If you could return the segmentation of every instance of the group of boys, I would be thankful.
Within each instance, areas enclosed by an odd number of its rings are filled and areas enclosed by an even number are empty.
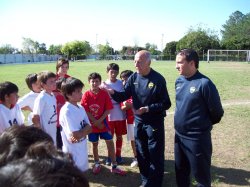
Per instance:
[[[101,170],[101,166],[98,153],[98,144],[99,138],[105,140],[107,146],[108,154],[105,164],[111,166],[111,172],[124,176],[126,172],[116,165],[124,162],[121,156],[122,142],[122,136],[126,134],[128,126],[128,139],[131,143],[134,157],[131,167],[137,166],[136,154],[134,142],[133,123],[133,116],[131,99],[123,104],[118,103],[111,99],[110,95],[103,88],[109,87],[120,92],[123,88],[123,84],[133,72],[129,71],[128,75],[127,70],[121,73],[122,80],[118,80],[119,66],[114,63],[110,63],[107,68],[108,79],[103,84],[100,73],[92,73],[87,77],[91,88],[82,95],[82,91],[84,84],[78,79],[69,76],[61,78],[56,74],[50,71],[46,71],[36,74],[29,74],[26,79],[26,83],[31,91],[18,100],[18,87],[14,84],[10,82],[6,82],[0,83],[0,134],[7,128],[13,125],[24,125],[24,116],[21,110],[29,110],[28,120],[27,125],[32,125],[43,130],[51,136],[56,147],[66,152],[71,153],[74,161],[80,170],[84,172],[88,170],[88,155],[86,135],[92,144],[93,150],[94,164],[92,170],[94,174],[98,174]],[[114,146],[113,137],[116,134],[116,146]],[[126,111],[128,114],[128,125],[126,125]]]

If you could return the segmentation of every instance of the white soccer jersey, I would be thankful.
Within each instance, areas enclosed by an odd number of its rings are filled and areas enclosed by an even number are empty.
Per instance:
[[[111,110],[109,115],[108,116],[108,120],[111,121],[118,121],[125,120],[126,118],[125,112],[121,110],[120,105],[120,103],[118,103],[111,98],[112,103],[113,105],[113,109]],[[117,79],[116,82],[111,82],[109,79],[104,82],[108,85],[109,85],[110,88],[118,92],[121,92],[123,90],[123,86],[122,81]]]
[[[19,106],[20,105],[15,105],[14,107],[10,109],[5,106],[6,105],[0,104],[0,134],[7,128],[13,125],[23,125],[24,123],[24,116]]]
[[[49,94],[44,91],[42,91],[37,97],[35,100],[33,112],[34,115],[38,114],[40,116],[40,120],[41,128],[51,136],[54,142],[55,145],[56,143],[56,128],[57,122],[56,103],[56,99],[54,95],[53,94]]]
[[[73,159],[77,167],[82,171],[87,171],[89,168],[88,160],[88,156],[87,139],[86,138],[81,141],[78,143],[71,143],[70,139],[72,132],[81,130],[82,129],[88,124],[90,124],[88,117],[83,107],[79,105],[77,106],[74,105],[68,102],[67,101],[61,109],[60,112],[59,120],[62,127],[62,131],[61,132],[62,136],[63,148],[62,148],[64,152],[68,152],[72,154]]]
[[[34,105],[35,100],[39,94],[40,93],[36,93],[32,91],[29,92],[29,93],[25,95],[21,98],[19,99],[17,103],[20,107],[21,108],[25,107],[26,106],[27,106],[33,111]],[[30,112],[27,119],[28,123],[28,125],[32,125],[33,124],[32,122],[33,112],[31,112]]]

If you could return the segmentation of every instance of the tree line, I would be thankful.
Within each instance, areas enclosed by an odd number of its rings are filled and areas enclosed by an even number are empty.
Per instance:
[[[92,54],[98,55],[101,60],[111,55],[118,55],[124,58],[127,56],[133,56],[138,50],[145,49],[151,52],[152,55],[156,55],[161,56],[161,59],[171,59],[175,57],[177,51],[184,48],[192,48],[196,50],[200,55],[206,54],[208,49],[216,49],[241,50],[250,49],[250,12],[244,15],[241,11],[236,11],[231,14],[225,24],[222,25],[221,35],[223,36],[219,40],[219,34],[209,29],[207,29],[199,25],[195,28],[191,27],[184,36],[178,41],[172,41],[166,44],[163,51],[158,50],[157,45],[148,43],[145,44],[145,46],[123,46],[120,51],[115,50],[108,42],[105,44],[100,44],[94,49],[88,41],[78,41],[78,40],[69,42],[62,45],[50,45],[48,50],[45,43],[40,43],[29,38],[23,38],[22,49],[20,50],[11,46],[12,45],[7,44],[0,47],[0,54],[14,54],[18,53],[37,54],[47,54],[52,55],[56,54],[63,55],[69,58],[79,59],[83,59]]]

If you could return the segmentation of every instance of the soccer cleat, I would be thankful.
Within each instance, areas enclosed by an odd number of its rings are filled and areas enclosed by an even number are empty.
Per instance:
[[[126,171],[123,170],[117,166],[112,166],[111,171],[111,173],[114,173],[122,176],[126,175]]]
[[[117,156],[116,159],[116,161],[118,165],[122,165],[124,162],[123,158],[121,156]]]
[[[138,164],[138,162],[136,158],[134,158],[130,166],[132,167],[136,167]]]
[[[111,158],[108,157],[105,162],[105,163],[107,166],[111,166]]]
[[[94,174],[99,174],[101,170],[101,165],[99,163],[95,163],[93,166],[92,171]]]

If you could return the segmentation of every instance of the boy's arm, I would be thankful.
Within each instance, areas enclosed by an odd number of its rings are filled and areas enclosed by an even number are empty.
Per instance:
[[[76,131],[72,132],[72,134],[71,139],[72,143],[76,143],[77,142],[83,138],[86,138],[87,135],[92,132],[92,129],[90,125],[86,125],[84,128],[78,131]]]

